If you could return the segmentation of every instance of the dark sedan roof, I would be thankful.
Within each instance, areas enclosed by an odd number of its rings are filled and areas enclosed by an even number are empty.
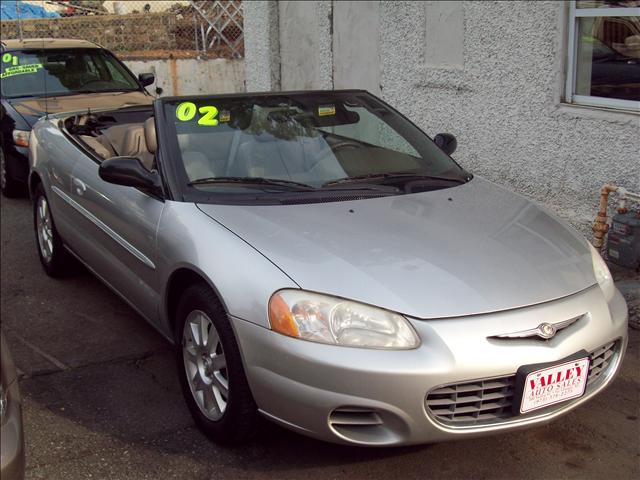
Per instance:
[[[76,39],[42,38],[32,38],[23,40],[15,39],[8,39],[2,40],[2,50],[27,49],[49,49],[72,48],[102,48],[91,41]]]

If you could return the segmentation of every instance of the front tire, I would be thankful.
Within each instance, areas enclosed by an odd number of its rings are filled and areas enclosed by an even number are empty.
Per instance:
[[[0,148],[0,191],[5,197],[12,198],[19,196],[22,192],[23,188],[22,184],[13,178],[7,165],[8,160],[5,155],[4,149]]]
[[[178,305],[175,324],[176,360],[181,387],[189,410],[199,428],[210,438],[219,444],[237,444],[245,441],[254,435],[259,420],[256,406],[247,381],[242,362],[241,354],[233,331],[224,308],[217,297],[207,284],[193,284],[186,290]]]
[[[34,227],[36,236],[36,240],[40,261],[47,275],[56,278],[65,276],[72,272],[75,264],[74,260],[64,247],[61,239],[55,227],[50,206],[44,191],[42,184],[38,184],[34,193]]]

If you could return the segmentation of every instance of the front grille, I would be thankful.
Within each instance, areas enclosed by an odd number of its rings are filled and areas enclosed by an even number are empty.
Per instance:
[[[514,416],[512,409],[515,389],[515,374],[496,378],[474,380],[461,383],[445,385],[429,392],[426,399],[426,405],[428,410],[438,422],[448,425],[488,425],[501,422]],[[590,353],[590,365],[587,383],[587,393],[593,388],[597,387],[598,379],[611,365],[615,355],[619,351],[620,341],[614,341],[602,346]]]
[[[601,347],[590,354],[590,364],[587,385],[589,386],[599,378],[601,374],[607,370],[611,362],[612,358],[618,349],[618,341],[615,341]]]
[[[428,394],[426,402],[429,409],[438,419],[446,423],[470,422],[468,423],[489,422],[510,416],[515,386],[515,375],[497,378],[473,381],[465,383],[448,385],[432,391]]]

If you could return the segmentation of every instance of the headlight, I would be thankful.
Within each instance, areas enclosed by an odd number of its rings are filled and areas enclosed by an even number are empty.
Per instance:
[[[419,338],[407,320],[401,315],[375,307],[339,298],[298,290],[282,290],[273,294],[269,303],[269,317],[272,330],[285,335],[315,342],[365,348],[386,349],[415,349],[420,343]]]
[[[608,303],[613,297],[615,292],[615,288],[612,276],[605,262],[597,250],[589,243],[592,258],[592,262],[594,274],[597,281]]]
[[[29,145],[29,137],[30,133],[29,131],[17,130],[13,130],[13,140],[15,145],[24,147],[28,147]]]

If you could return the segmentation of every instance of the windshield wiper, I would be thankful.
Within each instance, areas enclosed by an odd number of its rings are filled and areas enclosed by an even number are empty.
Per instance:
[[[104,90],[96,89],[79,89],[75,90],[70,93],[71,95],[79,93],[84,93],[88,94],[95,93],[126,93],[134,91],[138,91],[137,90],[129,89],[102,89]]]
[[[449,181],[459,183],[466,183],[470,178],[458,178],[446,177],[422,174],[406,173],[372,173],[374,174],[358,175],[359,176],[346,177],[330,181],[323,184],[323,187],[342,184],[355,183],[371,180],[386,180],[398,178],[434,180]]]
[[[207,177],[192,181],[188,183],[189,186],[209,184],[234,184],[257,185],[265,185],[283,187],[294,188],[301,191],[312,191],[316,190],[313,186],[303,183],[288,180],[259,177]]]
[[[26,94],[23,94],[11,96],[2,97],[9,100],[14,99],[25,98],[29,97],[36,98],[40,98],[44,96],[44,94],[35,94],[30,93]]]

